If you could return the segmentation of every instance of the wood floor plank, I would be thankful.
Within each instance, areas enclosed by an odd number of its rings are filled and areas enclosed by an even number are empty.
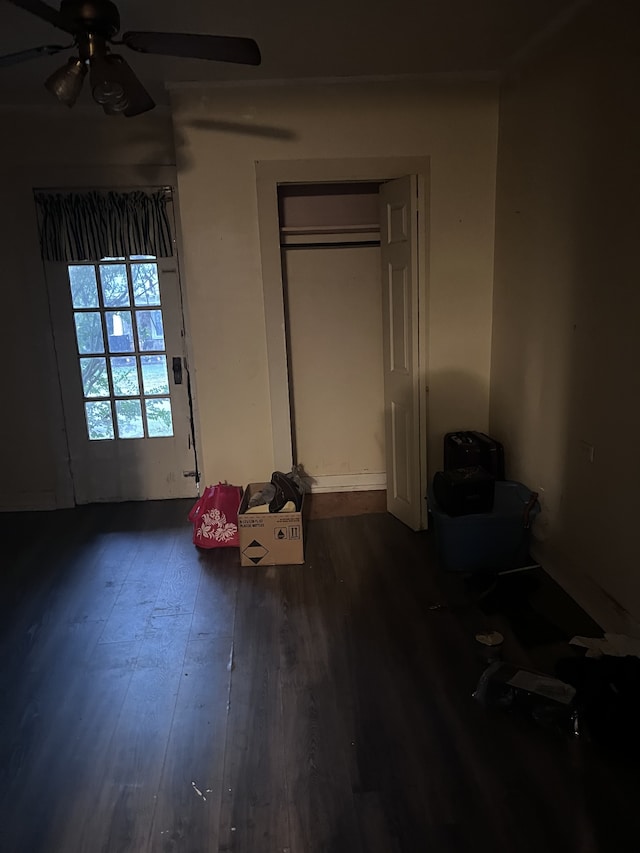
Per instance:
[[[473,584],[439,569],[430,534],[412,532],[385,513],[309,520],[306,529],[306,565],[241,569],[235,549],[207,552],[194,549],[186,516],[192,501],[83,507],[58,513],[0,515],[7,570],[0,574],[0,850],[12,853],[316,853],[382,853],[486,853],[638,853],[640,781],[633,762],[549,730],[523,717],[485,708],[471,697],[487,659],[475,639],[476,631],[497,628],[506,635],[502,653],[516,664],[550,669],[567,648],[546,622],[542,633],[554,642],[536,642],[535,610],[553,596],[547,621],[571,612],[548,582],[528,601],[486,603]]]
[[[258,849],[267,853],[278,853],[290,847],[289,826],[285,780],[282,706],[279,667],[278,635],[281,609],[278,582],[278,567],[259,569],[238,569],[239,582],[234,633],[234,642],[220,824],[220,852],[253,853]]]
[[[399,841],[394,835],[393,830],[389,823],[388,817],[385,811],[383,799],[377,791],[355,794],[354,801],[362,842],[362,849],[368,853],[396,853],[400,850]]]
[[[96,774],[106,761],[110,742],[133,672],[136,648],[130,644],[93,645],[90,660],[84,664],[70,655],[52,674],[52,678],[35,691],[31,701],[23,705],[23,718],[14,740],[19,757],[12,768],[10,784],[3,789],[2,828],[6,830],[9,811],[11,815],[9,840],[2,846],[3,850],[42,852],[80,850],[78,831],[84,824],[87,814],[95,812],[95,802],[88,793],[93,786]],[[78,641],[90,625],[72,626],[81,632]]]
[[[360,836],[352,792],[352,782],[349,766],[355,755],[355,731],[346,652],[344,581],[336,575],[334,563],[330,559],[322,523],[317,523],[307,543],[308,553],[313,553],[313,562],[298,568],[283,568],[279,575],[282,603],[282,621],[280,630],[282,697],[285,745],[285,768],[292,849],[315,850],[360,850]]]
[[[142,640],[146,633],[148,624],[151,618],[157,594],[157,584],[155,578],[146,578],[133,581],[125,581],[122,585],[106,622],[100,639],[100,643],[121,642]]]
[[[172,725],[178,689],[183,676],[182,667],[158,666],[134,670],[118,719],[109,742],[107,754],[101,756],[100,765],[77,794],[84,816],[80,825],[75,849],[80,853],[98,850],[108,853],[127,850],[146,851],[149,845],[151,828],[167,744],[167,733]],[[97,847],[96,839],[100,839],[101,846]]]
[[[187,613],[193,614],[201,577],[199,567],[194,558],[194,549],[186,530],[180,535],[176,535],[168,553],[167,562],[162,579],[159,583],[153,612],[158,615]]]
[[[345,756],[349,748],[342,735],[330,683],[320,681],[314,686],[302,687],[284,687],[282,693],[285,748],[285,771],[290,824],[291,850],[320,851],[361,851],[360,837]]]
[[[328,518],[363,515],[362,514],[386,512],[386,490],[370,490],[358,492],[324,493],[316,493],[309,495],[305,498],[305,511],[308,519]]]
[[[191,850],[201,853],[217,853],[219,844],[219,829],[230,680],[231,676],[228,666],[231,648],[231,638],[210,638],[189,641],[184,662],[184,675],[180,685],[157,798],[149,848],[152,853],[170,853]]]
[[[192,639],[212,637],[233,637],[234,627],[239,580],[242,575],[239,571],[239,558],[237,549],[224,548],[208,552],[198,551],[194,548],[194,560],[200,574],[200,580],[194,604],[192,627]]]

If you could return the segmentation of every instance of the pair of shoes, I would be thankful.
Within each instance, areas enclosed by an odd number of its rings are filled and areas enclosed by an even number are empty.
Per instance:
[[[292,501],[295,505],[296,511],[300,511],[302,503],[302,494],[293,480],[288,476],[281,472],[277,471],[272,474],[271,482],[275,489],[275,495],[269,504],[269,513],[280,512],[288,501]]]

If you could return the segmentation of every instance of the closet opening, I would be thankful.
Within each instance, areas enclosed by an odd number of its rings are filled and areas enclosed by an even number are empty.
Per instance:
[[[380,181],[278,185],[279,232],[282,264],[293,454],[294,463],[303,464],[315,492],[382,490],[386,488],[385,442],[379,192]]]

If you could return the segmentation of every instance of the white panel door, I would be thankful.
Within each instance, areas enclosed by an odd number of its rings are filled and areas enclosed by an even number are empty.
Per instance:
[[[102,259],[91,262],[47,264],[47,280],[65,418],[71,472],[76,503],[176,498],[196,496],[195,457],[188,391],[181,295],[176,258],[133,257]]]
[[[419,360],[418,287],[417,176],[411,175],[385,183],[380,188],[380,209],[383,321],[384,392],[387,486],[387,510],[415,531],[424,527],[421,488],[421,453]]]

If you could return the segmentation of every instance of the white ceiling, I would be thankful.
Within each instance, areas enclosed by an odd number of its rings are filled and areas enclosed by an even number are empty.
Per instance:
[[[166,84],[176,82],[281,80],[285,79],[450,74],[474,75],[498,72],[517,54],[555,28],[574,9],[584,4],[584,0],[371,0],[244,0],[228,0],[214,4],[207,0],[119,0],[122,30],[153,30],[250,36],[259,43],[264,61],[258,69],[230,64],[146,56],[118,47],[159,103],[167,102]],[[51,98],[42,85],[48,74],[64,63],[67,53],[0,69],[0,104],[51,104]],[[67,44],[67,35],[4,0],[0,0],[0,55],[44,44]]]

